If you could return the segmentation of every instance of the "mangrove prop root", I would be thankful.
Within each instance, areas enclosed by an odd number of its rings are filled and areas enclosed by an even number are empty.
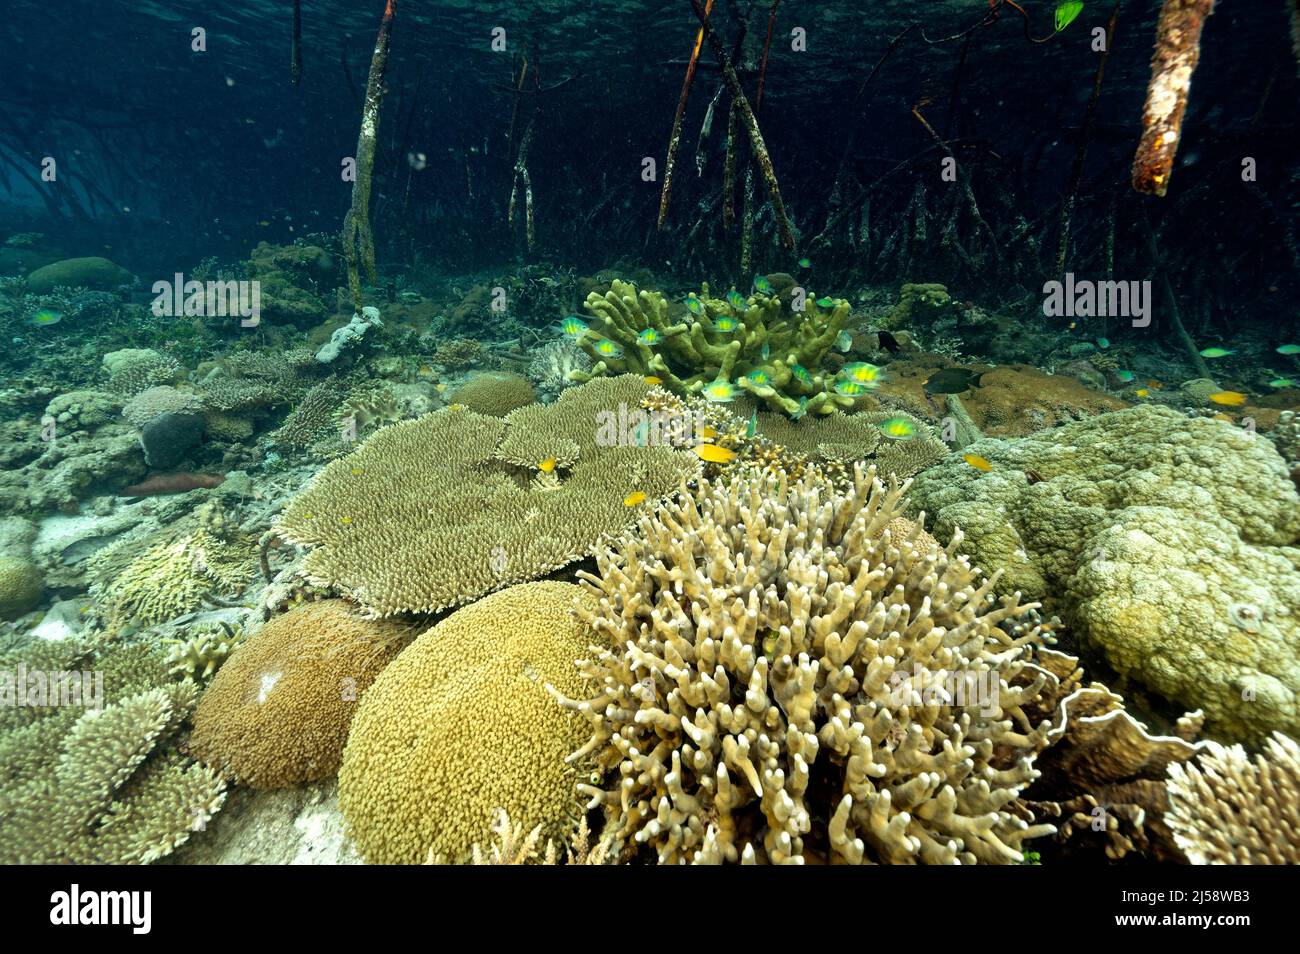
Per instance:
[[[712,135],[712,130],[718,105],[725,91],[725,85],[720,85],[716,94],[707,107],[697,142],[696,157],[696,164],[697,178],[703,177],[707,164],[709,143]]]
[[[1056,267],[1057,280],[1063,280],[1066,264],[1073,213],[1086,159],[1092,129],[1094,125],[1107,62],[1113,43],[1117,21],[1122,8],[1122,0],[1116,0],[1108,24],[1105,39],[1105,47],[1100,58],[1091,95],[1087,106],[1082,130],[1067,182],[1066,193],[1061,212]]]
[[[525,218],[527,250],[531,255],[535,246],[535,231],[534,204],[531,177],[526,164],[533,136],[535,115],[530,121],[520,145],[514,169],[514,180],[508,207],[507,218],[508,224],[513,225],[519,186],[522,182],[524,188]]]
[[[734,206],[737,160],[737,154],[740,148],[739,111],[734,101],[730,103],[728,125],[726,153],[724,163],[724,174],[722,218],[724,229],[730,230],[735,220]]]
[[[1200,377],[1209,378],[1213,377],[1207,365],[1182,321],[1176,294],[1168,275],[1168,270],[1160,253],[1155,232],[1144,209],[1140,213],[1149,253],[1157,271],[1166,305],[1174,331]]]
[[[708,16],[699,0],[690,0],[691,5],[701,24],[702,30],[718,63],[731,94],[733,101],[739,106],[741,117],[747,128],[753,155],[761,170],[785,248],[792,250],[795,246],[795,235],[784,205],[773,165],[755,115],[745,95],[744,90],[720,39],[710,24]]]
[[[781,0],[772,0],[769,16],[767,29],[762,56],[754,108],[756,112],[761,111],[767,68],[777,12]]]
[[[372,58],[355,158],[356,176],[353,184],[352,203],[345,217],[342,240],[347,266],[350,293],[356,314],[360,314],[363,306],[360,273],[360,267],[364,265],[369,280],[374,283],[376,274],[373,239],[369,218],[371,179],[375,158],[380,108],[384,93],[383,81],[397,0],[387,0]]]
[[[687,68],[674,119],[670,136],[665,166],[657,224],[658,230],[663,228],[669,207],[676,156],[680,143],[683,117],[696,71],[706,28],[702,25],[697,34],[695,42]],[[703,14],[706,21],[712,10],[713,0],[707,0],[707,6]]]
[[[291,55],[291,81],[293,86],[299,86],[303,70],[301,52],[301,0],[294,0],[293,5]]]
[[[1157,24],[1155,49],[1152,60],[1151,73],[1143,114],[1143,130],[1132,168],[1132,186],[1140,193],[1162,196],[1166,194],[1179,139],[1192,76],[1198,62],[1201,35],[1205,20],[1213,10],[1214,0],[1163,0]]]

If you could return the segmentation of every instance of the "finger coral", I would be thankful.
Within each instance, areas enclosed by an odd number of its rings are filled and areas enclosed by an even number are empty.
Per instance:
[[[257,788],[281,787],[330,777],[337,771],[350,725],[362,692],[409,641],[411,629],[399,623],[366,619],[342,599],[310,603],[270,620],[248,639],[217,672],[195,712],[190,751],[203,762],[228,777]]]
[[[851,488],[842,493],[813,471],[795,485],[775,479],[700,485],[693,494],[642,519],[634,531],[597,554],[598,574],[580,574],[594,599],[576,610],[600,640],[580,669],[596,693],[562,700],[591,723],[591,736],[574,757],[592,757],[607,781],[579,786],[594,807],[603,806],[616,838],[651,848],[660,862],[1019,863],[1024,840],[1052,831],[1017,817],[1009,806],[1036,775],[1032,760],[1045,743],[1049,722],[1033,727],[1023,712],[1048,679],[1025,672],[1040,639],[1036,625],[1016,637],[999,626],[1027,610],[1010,596],[994,606],[993,585],[950,547],[940,551],[914,525],[900,524],[904,486],[882,487],[873,468],[856,467]]]
[[[582,721],[555,704],[544,688],[547,683],[574,695],[585,688],[574,662],[585,653],[589,634],[571,614],[576,601],[594,610],[594,603],[578,586],[560,582],[538,582],[512,587],[455,612],[416,639],[377,679],[363,697],[349,736],[340,773],[339,802],[354,839],[366,859],[374,863],[417,863],[439,855],[453,862],[467,860],[476,844],[487,841],[499,811],[541,825],[543,835],[562,841],[582,811],[575,787],[577,770],[564,760],[584,735]]]
[[[1225,746],[1209,741],[1197,762],[1171,766],[1167,786],[1171,805],[1166,818],[1176,841],[1193,864],[1300,864],[1300,744],[1281,733],[1273,733],[1253,762],[1240,745]]]
[[[964,551],[983,567],[1003,570],[1003,585],[1045,602],[1114,668],[1185,708],[1204,708],[1207,730],[1229,740],[1260,740],[1275,728],[1300,734],[1300,558],[1300,497],[1271,441],[1231,424],[1147,405],[1101,415],[1041,434],[1017,439],[983,439],[965,449],[989,462],[989,470],[978,469],[957,455],[919,475],[911,493],[914,505],[935,516],[935,534],[944,540],[958,524],[965,535]]]
[[[616,279],[606,294],[590,293],[584,306],[597,320],[578,342],[594,363],[590,372],[573,372],[576,381],[603,374],[632,373],[660,378],[668,389],[682,395],[697,393],[718,380],[750,393],[767,407],[786,414],[827,414],[863,406],[872,400],[864,387],[845,394],[836,389],[834,378],[818,372],[824,357],[835,345],[849,318],[850,304],[842,299],[816,299],[810,294],[756,294],[746,298],[733,290],[726,299],[711,298],[707,284],[685,312],[674,317],[665,296]]]
[[[302,570],[315,585],[337,587],[376,615],[435,611],[455,606],[510,584],[538,578],[584,556],[602,536],[622,532],[636,519],[636,508],[624,502],[637,493],[651,504],[670,494],[698,471],[699,460],[688,452],[657,446],[619,446],[619,434],[601,442],[597,414],[617,416],[619,407],[636,409],[650,386],[630,375],[568,389],[555,404],[523,408],[504,420],[453,406],[384,428],[365,440],[352,454],[328,464],[283,512],[276,530],[283,539],[309,548]],[[548,472],[540,466],[552,459],[564,460]]]

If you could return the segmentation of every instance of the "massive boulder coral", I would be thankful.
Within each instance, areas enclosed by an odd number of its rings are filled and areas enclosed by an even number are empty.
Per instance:
[[[347,743],[340,772],[339,802],[354,839],[367,860],[374,863],[416,863],[438,855],[454,862],[467,859],[476,844],[487,841],[499,810],[561,842],[582,813],[575,788],[578,770],[564,760],[585,734],[582,721],[556,705],[543,687],[549,684],[575,696],[585,689],[574,662],[585,653],[589,634],[571,614],[575,603],[592,612],[595,602],[576,585],[559,582],[537,582],[512,587],[455,612],[416,639],[376,680],[361,700]]]
[[[1050,832],[1010,810],[1019,792],[1037,776],[1033,763],[1051,723],[1031,724],[1024,712],[1049,679],[1028,669],[1040,637],[1037,625],[1012,635],[1009,624],[1031,608],[1008,596],[995,606],[992,579],[983,579],[955,549],[940,550],[913,524],[900,522],[905,487],[882,487],[874,470],[857,467],[852,488],[843,493],[812,472],[796,485],[773,479],[710,485],[640,521],[634,531],[597,555],[598,574],[580,574],[595,599],[576,611],[600,639],[581,669],[596,694],[562,700],[592,723],[590,739],[574,756],[593,759],[604,778],[578,788],[605,809],[616,838],[652,848],[660,862],[1019,863],[1024,840]]]
[[[985,472],[956,457],[921,474],[912,490],[914,506],[932,514],[941,540],[958,525],[966,537],[962,549],[984,568],[1003,571],[1002,586],[1042,600],[1065,617],[1086,644],[1102,653],[1110,665],[1179,705],[1205,709],[1208,731],[1230,739],[1257,740],[1273,729],[1300,732],[1300,496],[1270,441],[1223,421],[1185,417],[1163,407],[1142,406],[1092,418],[1044,434],[1013,440],[984,439],[966,449],[991,463]]]
[[[844,300],[801,296],[796,303],[788,294],[738,296],[731,300],[711,298],[706,284],[698,298],[700,313],[674,316],[664,295],[615,279],[606,294],[590,293],[584,306],[597,320],[578,343],[594,362],[590,372],[573,371],[573,378],[585,381],[589,376],[630,372],[661,379],[668,388],[681,395],[697,393],[714,381],[733,382],[767,407],[786,413],[828,414],[858,407],[872,400],[868,394],[840,394],[835,387],[834,375],[823,375],[819,369],[849,320],[850,304]]]
[[[604,440],[598,422],[637,410],[650,387],[638,377],[619,376],[568,389],[554,405],[522,407],[503,420],[453,406],[378,430],[351,454],[327,465],[285,510],[276,527],[281,538],[309,548],[302,571],[315,585],[336,587],[374,613],[431,612],[455,606],[510,584],[538,578],[584,556],[601,537],[621,532],[634,521],[639,510],[673,493],[684,479],[698,474],[699,460],[689,452],[662,446],[636,446],[631,435],[612,435],[628,441]]]
[[[1197,762],[1171,766],[1167,786],[1171,806],[1165,817],[1178,844],[1193,864],[1300,864],[1300,744],[1279,732],[1267,739],[1264,752],[1252,760],[1240,745],[1224,746],[1210,741]]]
[[[328,778],[336,772],[359,697],[414,634],[410,626],[390,621],[367,620],[343,600],[327,600],[304,605],[269,621],[243,644],[217,673],[195,712],[190,751],[223,775],[257,788],[279,787]]]

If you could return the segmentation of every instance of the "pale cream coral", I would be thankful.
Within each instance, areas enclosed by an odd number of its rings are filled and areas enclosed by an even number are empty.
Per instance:
[[[953,551],[935,549],[916,526],[899,525],[904,488],[884,489],[873,469],[858,467],[846,493],[813,472],[795,485],[772,479],[700,485],[694,493],[643,520],[612,549],[597,554],[598,575],[580,574],[599,604],[577,610],[601,639],[581,671],[598,688],[595,696],[563,701],[590,721],[591,737],[574,757],[592,757],[605,774],[602,784],[580,784],[592,807],[604,806],[615,837],[651,847],[660,862],[1017,863],[1024,839],[1045,833],[1007,808],[1036,775],[1032,758],[1045,743],[1049,722],[1033,726],[1023,711],[1048,678],[1025,670],[1039,637],[1036,625],[1016,637],[999,626],[1026,611],[1013,597],[994,605],[992,586]]]
[[[1167,787],[1171,805],[1165,817],[1178,844],[1193,864],[1300,864],[1300,744],[1277,731],[1266,742],[1264,751],[1252,760],[1240,745],[1225,746],[1209,741],[1197,762],[1171,766]]]
[[[582,721],[556,705],[543,688],[548,682],[576,695],[585,687],[574,663],[585,651],[589,634],[572,615],[572,606],[582,599],[589,610],[595,606],[579,587],[558,581],[515,585],[456,612],[421,636],[380,675],[363,699],[349,737],[340,772],[340,805],[357,845],[367,860],[377,863],[418,863],[430,855],[465,861],[475,844],[487,842],[497,809],[542,826],[542,834],[562,841],[581,812],[575,785],[577,770],[564,760],[585,734]]]

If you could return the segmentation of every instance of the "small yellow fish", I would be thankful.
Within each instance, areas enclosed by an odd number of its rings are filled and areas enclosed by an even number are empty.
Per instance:
[[[314,513],[308,512],[303,514],[303,520],[310,520],[314,518]]]
[[[347,525],[352,524],[352,518],[349,516],[340,517],[340,523]]]
[[[713,426],[706,426],[701,429],[701,436],[708,440],[711,440],[717,437],[719,433]]]
[[[647,497],[646,493],[642,491],[635,491],[623,499],[623,504],[629,507],[636,506],[646,501]]]
[[[557,462],[556,458],[552,457],[539,462],[538,469],[545,473],[552,473],[555,469]]]
[[[1142,388],[1135,391],[1136,396],[1143,398],[1150,396],[1150,392],[1147,388]]]
[[[422,377],[428,377],[433,375],[433,369],[428,365],[421,365],[417,371],[418,375]]]
[[[655,386],[662,384],[662,379],[656,376],[648,375],[643,378],[646,383]]]
[[[1227,414],[1221,413],[1217,413],[1213,415],[1212,419],[1223,422],[1233,423],[1233,418]]]
[[[986,472],[992,470],[992,465],[990,461],[979,455],[971,453],[965,453],[963,458],[968,464],[978,470]]]
[[[436,392],[443,393],[447,390],[448,386],[445,382],[440,382],[434,385]]]
[[[694,447],[694,453],[703,460],[707,462],[723,464],[728,463],[734,459],[736,455],[735,451],[714,444],[707,443]]]
[[[1223,391],[1209,395],[1209,400],[1217,404],[1225,406],[1239,406],[1247,402],[1247,396],[1243,393],[1232,391]]]

